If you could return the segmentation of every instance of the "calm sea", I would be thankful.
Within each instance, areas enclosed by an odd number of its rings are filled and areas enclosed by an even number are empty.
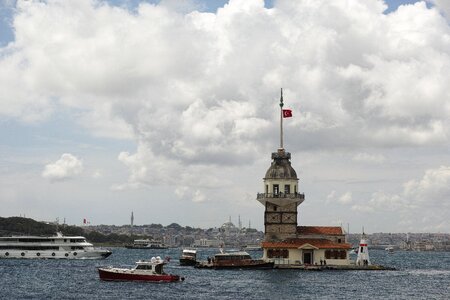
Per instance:
[[[320,272],[291,270],[209,270],[178,266],[179,249],[157,250],[138,250],[119,248],[112,248],[113,254],[105,260],[20,260],[6,259],[0,260],[0,299],[7,299],[450,299],[450,252],[397,252],[390,254],[380,250],[370,251],[372,261],[378,264],[396,267],[398,271],[324,271]],[[136,260],[149,258],[158,255],[162,257],[169,256],[173,259],[165,269],[167,273],[178,274],[186,278],[184,282],[174,283],[107,282],[99,280],[96,267],[108,265],[121,266],[132,266]],[[200,256],[205,259],[216,251],[210,250],[200,250]],[[256,258],[261,256],[261,252],[251,252],[252,256]]]

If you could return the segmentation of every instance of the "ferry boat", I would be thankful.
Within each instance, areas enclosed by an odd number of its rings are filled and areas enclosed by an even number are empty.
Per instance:
[[[132,249],[167,249],[168,247],[161,242],[159,241],[147,239],[137,239],[139,240],[134,240],[133,244],[129,245],[125,245],[125,248]]]
[[[164,273],[163,268],[166,262],[159,257],[152,257],[150,261],[145,261],[141,260],[137,262],[135,268],[99,267],[98,270],[100,279],[110,281],[137,281],[160,282],[172,282],[183,281],[185,277],[181,277],[178,275],[168,274]]]
[[[38,258],[53,259],[103,259],[111,255],[111,251],[104,249],[94,248],[92,244],[86,241],[85,237],[79,236],[65,236],[58,232],[55,236],[22,236],[0,237],[0,258],[40,259]]]
[[[262,248],[260,244],[251,244],[247,245],[243,248],[247,251],[258,251],[262,250]]]
[[[197,262],[196,260],[197,250],[191,249],[183,249],[182,254],[179,260],[180,264],[180,265],[189,266],[194,266]]]
[[[214,258],[208,258],[208,261],[204,262],[199,262],[194,266],[197,268],[222,269],[272,269],[274,266],[274,262],[267,262],[261,259],[252,259],[250,255],[247,252],[241,251],[239,252],[219,253],[214,256]]]

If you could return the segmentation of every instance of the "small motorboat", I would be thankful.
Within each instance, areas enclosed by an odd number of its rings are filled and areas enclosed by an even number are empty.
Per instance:
[[[182,254],[179,260],[181,266],[193,266],[197,263],[196,258],[197,250],[193,249],[183,249]]]
[[[185,277],[180,277],[179,275],[167,274],[163,272],[163,266],[167,263],[159,257],[152,257],[150,261],[141,260],[137,262],[135,268],[102,267],[98,268],[100,279],[110,281],[138,281],[161,282],[170,282],[183,281]]]

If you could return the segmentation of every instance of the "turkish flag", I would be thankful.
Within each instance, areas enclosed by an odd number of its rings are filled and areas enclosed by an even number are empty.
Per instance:
[[[282,110],[283,116],[283,118],[287,118],[292,117],[292,110],[290,109],[284,109]]]

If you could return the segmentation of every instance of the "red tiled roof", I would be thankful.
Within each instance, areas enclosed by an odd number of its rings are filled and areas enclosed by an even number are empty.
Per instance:
[[[262,248],[299,248],[307,244],[320,249],[350,249],[352,244],[344,243],[338,243],[325,239],[291,239],[278,242],[262,242]]]
[[[342,235],[344,234],[341,227],[335,226],[298,226],[297,229],[297,234],[302,235]]]

